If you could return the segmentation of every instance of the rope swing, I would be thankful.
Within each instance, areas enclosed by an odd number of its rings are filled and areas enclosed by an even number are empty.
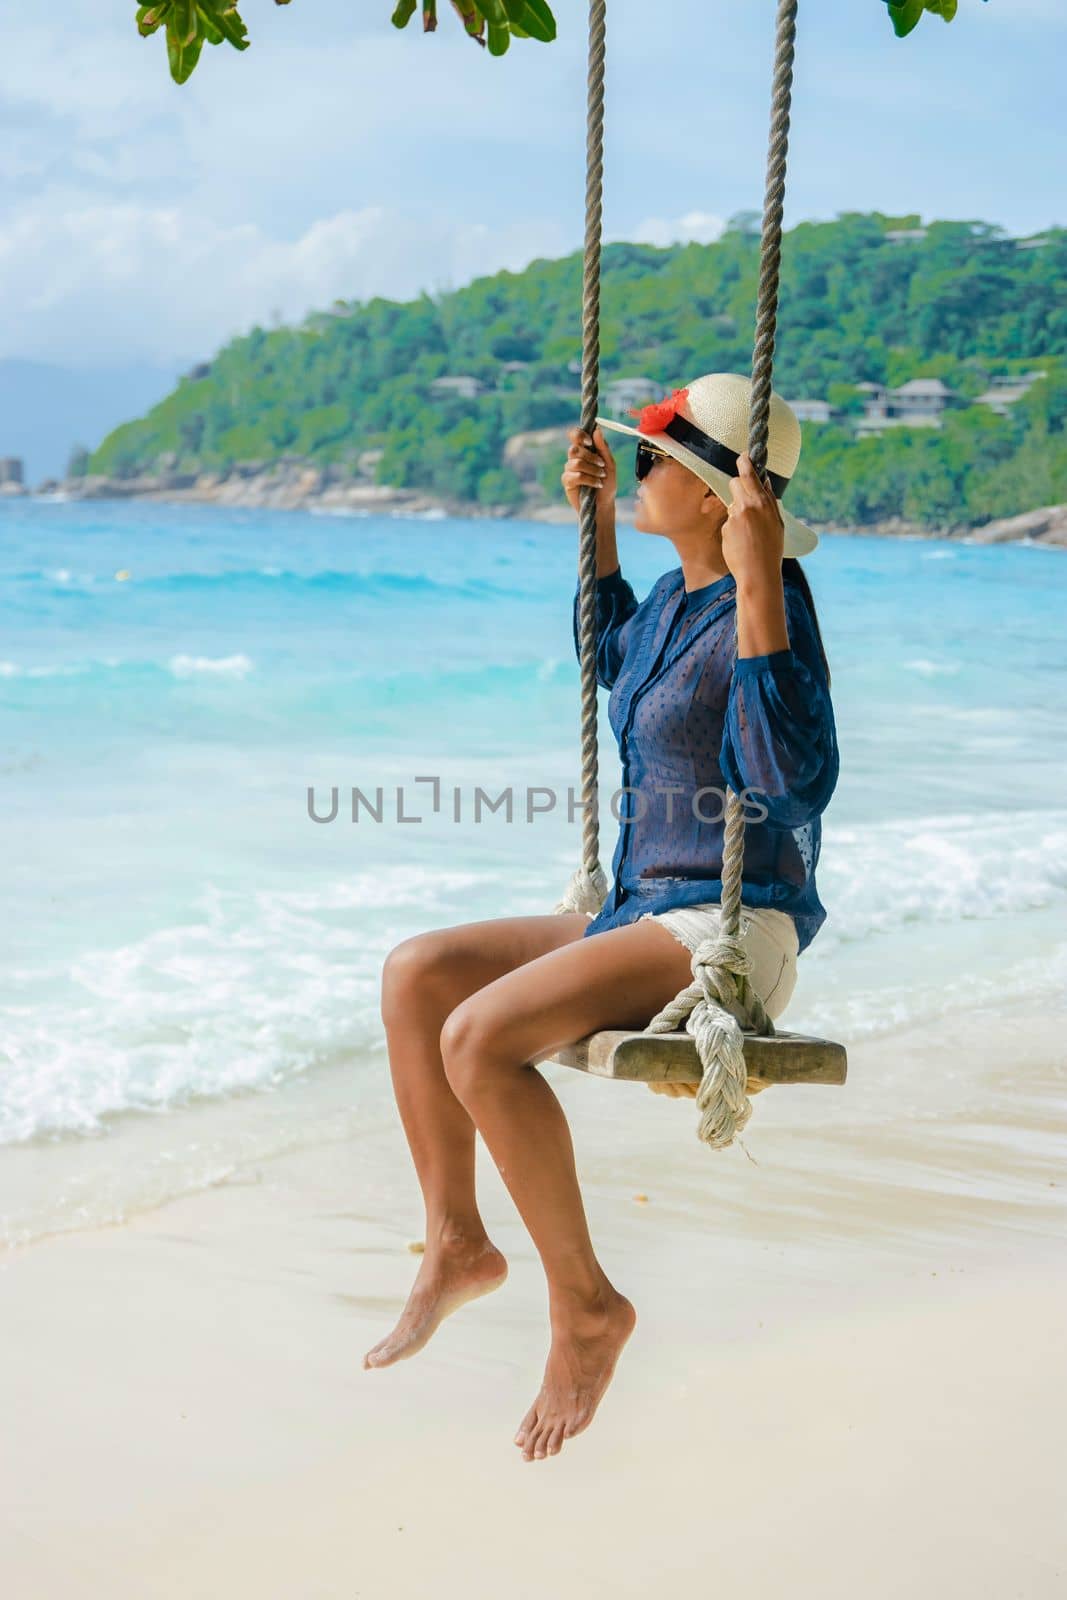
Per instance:
[[[700,1114],[698,1138],[713,1149],[731,1145],[752,1116],[744,1049],[746,1037],[774,1037],[775,1027],[749,982],[753,962],[739,936],[745,833],[744,809],[737,795],[729,789],[725,820],[720,929],[697,947],[692,956],[693,982],[647,1024],[646,1035],[673,1034],[682,1029],[693,1038],[703,1077],[695,1100]],[[772,98],[752,372],[748,452],[761,478],[766,466],[779,293],[783,215],[798,0],[778,0]],[[609,886],[599,858],[596,556],[596,488],[583,484],[580,493],[579,540],[579,616],[583,830],[581,859],[555,912],[598,912],[603,908]],[[598,412],[604,101],[606,38],[606,0],[591,0],[589,12],[586,197],[583,271],[581,428],[592,438]],[[652,1089],[664,1087],[643,1074]]]

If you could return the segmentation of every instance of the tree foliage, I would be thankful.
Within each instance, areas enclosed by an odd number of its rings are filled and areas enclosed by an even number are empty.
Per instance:
[[[958,7],[958,0],[885,0],[896,35],[902,37],[910,33],[922,19],[926,12],[940,16],[944,22],[951,22],[955,17]]]
[[[827,398],[839,413],[831,424],[805,424],[804,460],[788,502],[801,515],[856,524],[898,514],[929,526],[971,523],[1067,498],[1067,229],[1053,229],[1036,240],[1018,242],[985,223],[935,222],[922,229],[918,218],[849,212],[830,223],[802,223],[786,234],[774,387],[790,400]],[[537,260],[522,273],[501,272],[444,295],[339,303],[293,327],[255,328],[199,367],[144,418],[113,431],[93,456],[92,472],[227,471],[242,463],[298,458],[337,474],[426,489],[452,500],[518,503],[522,487],[503,457],[506,441],[517,432],[574,424],[579,412],[581,258],[578,252],[559,261]],[[657,247],[619,242],[605,247],[602,305],[602,410],[609,410],[612,382],[641,376],[665,391],[705,371],[750,371],[759,246],[741,222],[714,244]],[[854,425],[866,382],[897,386],[915,377],[940,377],[957,396],[940,430],[896,426],[878,437],[856,438]],[[1004,417],[974,402],[994,378],[1037,368],[1048,372]],[[545,467],[543,488],[558,493],[558,473]]]
[[[251,43],[237,0],[156,0],[137,5],[136,26],[143,37],[164,29],[171,75],[177,83],[184,83],[195,69],[205,43],[218,44],[226,42],[242,52]],[[513,38],[551,42],[556,38],[557,24],[547,0],[446,0],[469,39],[492,55],[504,55]],[[889,17],[898,36],[909,34],[927,11],[949,22],[955,16],[958,0],[880,0],[888,6]],[[396,28],[404,29],[420,9],[423,31],[430,34],[438,28],[438,0],[401,0],[397,0],[390,20]],[[288,5],[291,0],[274,0],[275,5]]]

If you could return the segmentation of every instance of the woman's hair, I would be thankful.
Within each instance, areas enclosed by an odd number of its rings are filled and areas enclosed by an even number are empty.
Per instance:
[[[813,597],[805,575],[799,562],[795,557],[785,557],[782,562],[783,581],[790,581],[798,588],[804,599],[810,614],[827,680],[827,686],[831,682],[830,671],[822,638]]]

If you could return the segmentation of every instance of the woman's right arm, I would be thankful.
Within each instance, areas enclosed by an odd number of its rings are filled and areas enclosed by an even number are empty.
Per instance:
[[[617,479],[615,461],[599,426],[591,438],[578,427],[570,431],[571,444],[562,478],[563,486],[572,509],[579,513],[582,486],[588,484],[596,489],[597,533],[596,593],[597,631],[596,665],[598,683],[607,690],[613,686],[624,656],[629,631],[626,625],[638,607],[637,597],[621,573],[616,540],[615,500]],[[580,662],[580,581],[574,596],[573,625],[575,649]]]

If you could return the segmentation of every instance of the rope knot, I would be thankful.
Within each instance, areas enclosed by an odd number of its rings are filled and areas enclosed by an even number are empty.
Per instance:
[[[738,985],[732,979],[750,976],[753,970],[753,959],[738,937],[716,932],[700,942],[693,951],[692,966],[695,980],[701,987],[704,996],[722,1005],[738,1000]]]
[[[599,914],[606,900],[609,886],[603,869],[598,860],[592,872],[584,865],[580,865],[572,875],[560,901],[554,908],[554,914],[577,912]]]
[[[700,942],[692,953],[693,982],[648,1024],[647,1032],[687,1031],[694,1040],[704,1073],[695,1098],[700,1117],[697,1138],[713,1148],[726,1148],[736,1139],[753,1113],[748,1093],[742,1021],[750,1022],[758,1032],[773,1032],[773,1025],[757,995],[744,982],[753,970],[753,958],[738,936],[716,932]]]

